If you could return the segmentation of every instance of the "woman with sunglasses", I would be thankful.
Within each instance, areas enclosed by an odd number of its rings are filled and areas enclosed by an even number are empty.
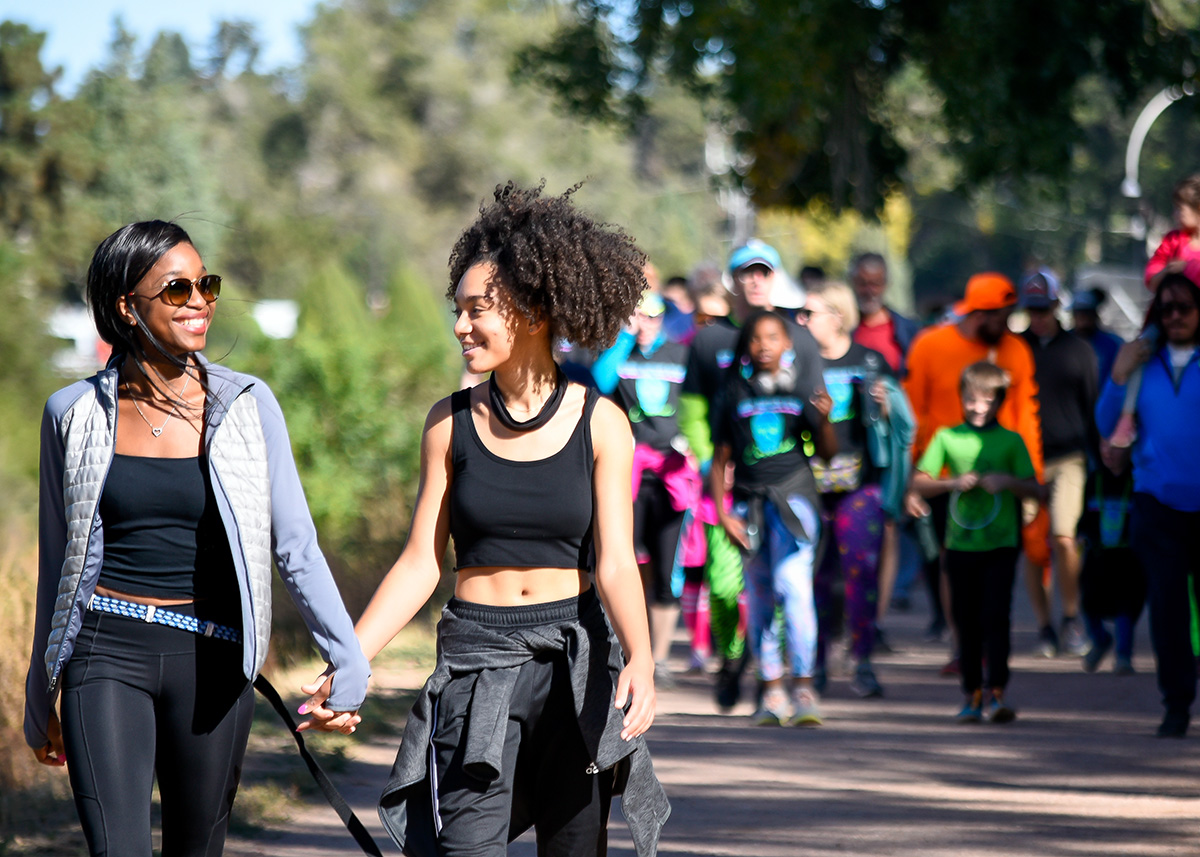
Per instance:
[[[275,562],[326,661],[336,670],[331,698],[305,727],[353,731],[370,672],[315,536],[278,405],[264,383],[208,362],[201,355],[220,291],[221,277],[210,274],[186,232],[174,224],[154,220],[125,226],[99,244],[87,274],[88,301],[100,335],[114,350],[106,369],[51,396],[42,424],[39,575],[33,654],[26,687],[25,736],[41,763],[66,767],[91,854],[150,855],[152,786],[156,777],[161,799],[163,856],[221,854],[254,708],[252,683],[267,656],[271,617],[271,564]],[[61,721],[53,705],[61,691]]]
[[[1109,436],[1117,427],[1131,375],[1142,366],[1142,382],[1136,398],[1137,431],[1132,450],[1133,492],[1130,525],[1130,542],[1147,574],[1151,633],[1165,713],[1157,732],[1159,737],[1185,737],[1190,721],[1190,709],[1196,695],[1197,671],[1191,639],[1189,582],[1200,585],[1200,545],[1195,536],[1200,527],[1200,431],[1196,420],[1200,405],[1200,288],[1185,274],[1173,271],[1162,278],[1150,308],[1148,323],[1159,331],[1157,348],[1145,336],[1123,346],[1116,357],[1111,374],[1096,404],[1097,428],[1102,436]]]
[[[552,346],[561,338],[597,352],[611,345],[644,289],[643,256],[629,237],[576,211],[568,194],[550,198],[508,183],[460,237],[451,254],[448,296],[455,304],[455,329],[469,373],[492,373],[489,380],[436,403],[429,413],[423,434],[420,485],[407,543],[356,625],[364,652],[372,658],[411,620],[435,591],[449,539],[455,540],[455,590],[438,623],[438,664],[412,708],[391,778],[381,799],[381,817],[394,840],[408,855],[503,857],[511,840],[534,826],[540,856],[581,857],[605,854],[610,800],[620,791],[638,857],[652,857],[668,807],[641,736],[654,719],[655,689],[646,608],[633,548],[631,487],[633,446],[630,424],[616,404],[567,379],[555,363]],[[328,686],[312,687],[311,705],[322,703]]]

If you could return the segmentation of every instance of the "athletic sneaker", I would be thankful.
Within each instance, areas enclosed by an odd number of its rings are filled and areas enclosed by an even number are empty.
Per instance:
[[[817,693],[810,686],[800,686],[794,692],[792,717],[789,722],[791,726],[812,727],[820,726],[823,722],[819,712]]]
[[[850,681],[850,690],[860,698],[875,698],[883,696],[883,689],[876,677],[869,661],[864,661],[858,664],[854,678]]]
[[[1181,738],[1185,737],[1190,721],[1190,713],[1185,709],[1168,709],[1161,723],[1156,732],[1156,736],[1162,738]]]
[[[1083,657],[1083,667],[1087,673],[1095,672],[1101,662],[1113,645],[1113,640],[1111,635],[1106,634],[1105,638],[1098,642],[1094,642]]]
[[[993,688],[990,693],[990,697],[986,712],[987,720],[992,723],[1000,724],[1012,722],[1016,717],[1016,711],[1004,701],[1002,689]]]
[[[961,662],[960,657],[956,654],[944,665],[939,669],[939,675],[943,677],[955,677],[961,675]]]
[[[764,689],[760,706],[753,716],[754,724],[760,726],[779,726],[787,721],[787,696],[782,687],[772,686]]]
[[[963,706],[954,718],[960,723],[978,723],[982,721],[982,690],[977,690],[967,697]]]
[[[1072,656],[1083,656],[1089,649],[1089,643],[1079,620],[1075,617],[1062,619],[1059,631],[1060,648],[1062,653]]]
[[[734,660],[724,660],[720,669],[716,675],[714,693],[716,702],[722,713],[728,713],[739,703],[741,696],[741,678],[746,665],[746,655]]]
[[[1059,639],[1052,626],[1046,625],[1039,630],[1039,637],[1037,645],[1035,649],[1035,654],[1041,657],[1048,658],[1053,658],[1057,656],[1059,652]]]

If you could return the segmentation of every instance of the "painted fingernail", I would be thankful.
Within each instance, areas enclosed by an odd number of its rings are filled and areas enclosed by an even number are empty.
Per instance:
[[[305,704],[301,704],[297,710],[299,714],[304,715],[308,713],[308,707],[306,703]]]

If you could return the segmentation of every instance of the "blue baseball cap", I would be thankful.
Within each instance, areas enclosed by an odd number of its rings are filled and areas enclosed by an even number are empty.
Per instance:
[[[753,264],[762,264],[773,272],[782,266],[781,258],[776,250],[769,245],[757,239],[750,239],[747,243],[733,251],[729,261],[729,272],[735,272]]]
[[[1019,298],[1020,306],[1027,309],[1047,309],[1054,305],[1059,299],[1059,285],[1056,277],[1049,271],[1045,269],[1040,269],[1022,280],[1019,289]]]

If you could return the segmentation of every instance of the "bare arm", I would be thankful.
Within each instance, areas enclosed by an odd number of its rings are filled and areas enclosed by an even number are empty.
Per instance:
[[[993,495],[1007,490],[1021,499],[1028,498],[1035,499],[1041,502],[1048,502],[1049,489],[1034,478],[1019,478],[1009,473],[988,473],[979,478],[979,486],[989,493]]]
[[[363,653],[371,660],[413,618],[433,593],[440,579],[441,563],[449,538],[448,512],[450,473],[451,410],[447,399],[435,405],[428,415],[422,437],[420,473],[417,498],[408,538],[399,558],[384,577],[355,627]],[[330,689],[330,679],[318,676],[318,681],[300,688],[311,697],[301,708],[300,714],[313,713],[314,719],[301,723],[299,729],[322,728],[326,712],[323,705]]]
[[[730,445],[722,443],[715,447],[709,477],[709,488],[714,501],[719,521],[732,541],[745,550],[749,550],[749,542],[744,521],[726,510],[726,472],[732,453]]]
[[[405,627],[432,595],[440,579],[441,565],[449,539],[449,520],[448,516],[450,475],[451,413],[448,399],[434,406],[427,418],[422,439],[420,477],[415,508],[408,538],[399,558],[384,577],[356,625],[361,647],[369,659],[375,657],[399,631]]]
[[[936,478],[923,471],[918,470],[914,472],[911,485],[911,490],[923,498],[928,498],[955,491],[967,491],[979,484],[979,476],[972,472],[949,478]]]
[[[814,450],[818,456],[827,461],[831,460],[838,452],[838,446],[836,434],[831,423],[828,418],[832,408],[832,400],[827,391],[822,388],[811,397],[810,401],[818,417],[810,421],[814,423],[813,432]]]
[[[643,589],[633,548],[632,498],[631,479],[633,451],[632,435],[626,417],[613,402],[601,399],[592,414],[592,432],[595,460],[593,483],[595,510],[594,536],[596,553],[595,581],[599,596],[626,656],[626,666],[620,674],[615,699],[615,707],[623,709],[629,702],[621,738],[628,740],[645,732],[653,722],[655,710],[654,668]]]

